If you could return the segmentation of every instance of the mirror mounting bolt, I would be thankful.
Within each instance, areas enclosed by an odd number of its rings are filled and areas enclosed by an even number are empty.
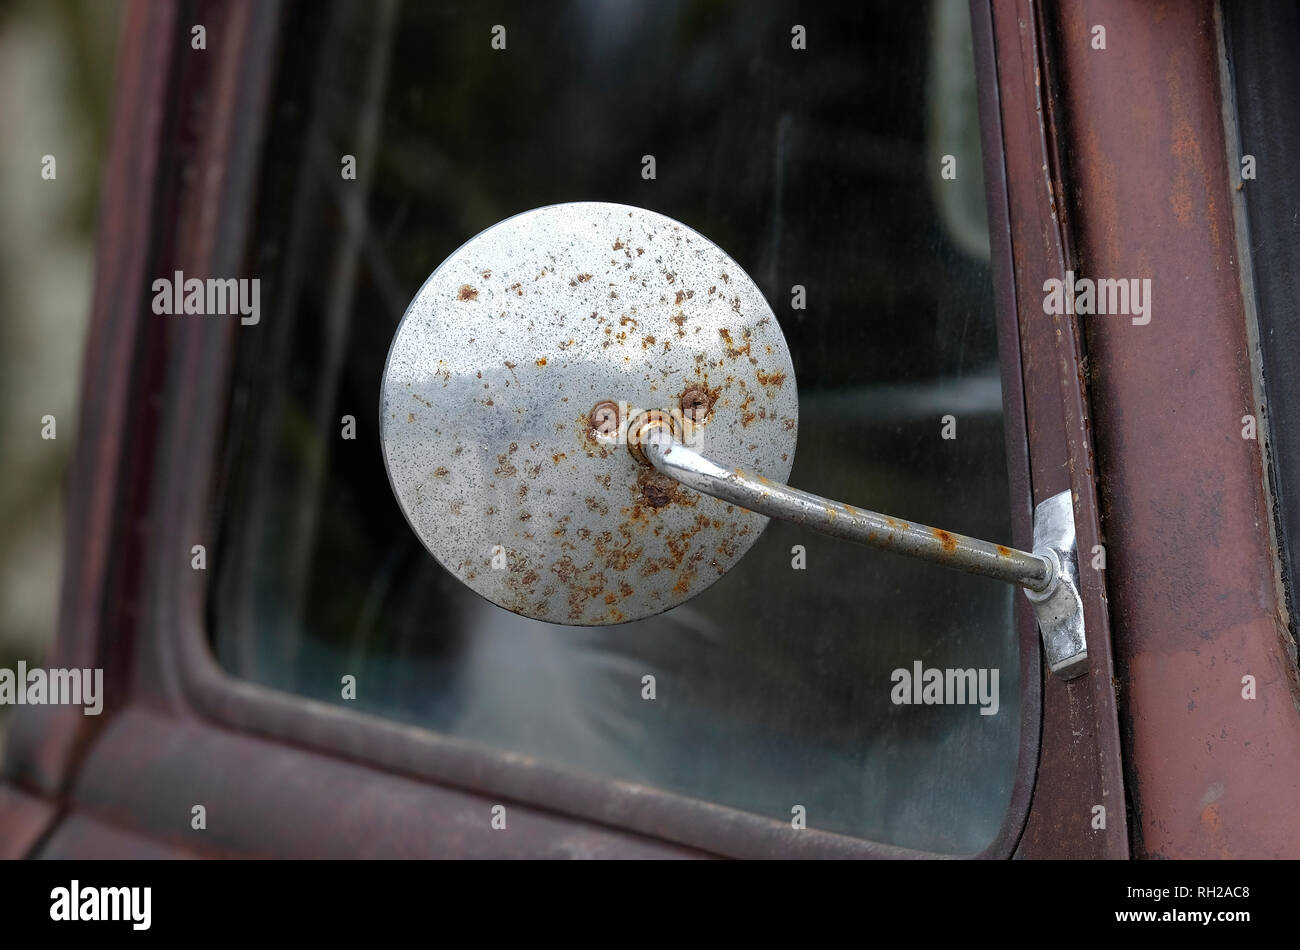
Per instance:
[[[679,439],[681,435],[673,414],[664,410],[657,409],[643,412],[631,421],[628,428],[627,443],[630,453],[640,464],[653,467],[652,462],[645,455],[642,446],[646,439],[656,430],[664,429],[673,440]]]
[[[713,410],[713,399],[707,391],[697,386],[692,386],[685,391],[680,398],[679,405],[684,417],[695,424],[701,424],[705,422]]]
[[[619,430],[620,420],[620,412],[618,404],[611,400],[604,400],[599,402],[592,408],[588,418],[590,429],[594,434],[609,437],[616,436]]]

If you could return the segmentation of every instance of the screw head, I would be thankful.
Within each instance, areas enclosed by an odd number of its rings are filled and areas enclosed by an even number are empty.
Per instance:
[[[684,417],[693,423],[700,424],[706,421],[713,409],[713,400],[710,394],[702,388],[697,386],[691,386],[682,395],[679,402],[680,408]]]
[[[613,437],[618,435],[620,423],[620,412],[618,404],[610,400],[604,400],[596,404],[589,414],[589,424],[593,434],[606,437]]]

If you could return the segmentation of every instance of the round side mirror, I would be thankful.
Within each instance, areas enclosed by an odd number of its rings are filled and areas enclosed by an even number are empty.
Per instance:
[[[723,464],[785,480],[794,461],[799,405],[793,366],[781,328],[761,292],[735,261],[704,236],[661,214],[624,205],[586,202],[542,207],[502,221],[468,241],[433,272],[410,304],[395,334],[382,380],[380,433],[392,490],[415,533],[441,565],[482,596],[513,612],[549,622],[586,625],[620,623],[651,616],[684,602],[708,587],[738,562],[766,526],[767,517],[687,487],[648,464],[636,443],[639,434],[658,425]]]

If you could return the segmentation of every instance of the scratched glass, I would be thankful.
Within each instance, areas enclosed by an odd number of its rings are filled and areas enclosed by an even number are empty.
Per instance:
[[[777,2],[650,4],[572,3],[553,5],[339,3],[295,7],[275,93],[251,259],[269,305],[261,327],[241,332],[227,451],[229,474],[212,607],[214,650],[231,673],[271,687],[381,715],[572,770],[704,799],[787,823],[802,804],[810,827],[950,854],[977,852],[993,839],[1009,804],[1019,741],[1019,672],[1010,587],[773,523],[742,562],[701,596],[655,619],[619,626],[577,629],[525,620],[482,600],[441,569],[405,523],[387,483],[375,423],[387,346],[406,305],[432,269],[477,231],[524,209],[585,198],[658,209],[702,232],[741,263],[773,304],[793,353],[801,400],[799,445],[791,482],[807,490],[981,537],[1010,538],[1010,502],[968,16],[964,2],[815,10]],[[895,704],[893,672],[923,667],[998,671],[999,706]],[[490,48],[492,25],[506,25],[506,50]],[[356,700],[340,698],[343,675],[357,676]],[[806,27],[807,50],[791,48],[794,23]],[[806,288],[807,309],[791,309],[793,285]],[[344,415],[355,416],[355,440],[340,438]],[[643,155],[656,156],[656,178],[642,178]],[[357,179],[344,179],[345,155],[356,156]],[[642,699],[644,676],[655,676],[655,699]],[[944,416],[955,417],[955,438],[943,438]]]

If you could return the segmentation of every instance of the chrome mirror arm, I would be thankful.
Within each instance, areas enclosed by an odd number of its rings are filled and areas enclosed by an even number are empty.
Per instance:
[[[1032,553],[858,508],[714,462],[677,439],[666,424],[652,422],[627,435],[633,454],[687,487],[765,516],[797,524],[827,535],[930,561],[936,564],[1006,582],[1023,588],[1035,611],[1051,671],[1068,678],[1087,672],[1087,649],[1078,584],[1077,550],[1070,493],[1066,491],[1044,501],[1035,510],[1035,547]]]

